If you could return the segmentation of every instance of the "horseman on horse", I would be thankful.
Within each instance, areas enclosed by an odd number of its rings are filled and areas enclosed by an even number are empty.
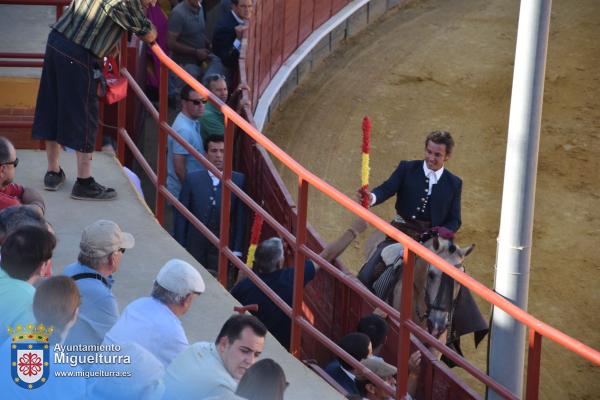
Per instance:
[[[423,244],[458,268],[464,269],[462,262],[474,246],[462,249],[453,243],[454,234],[461,225],[461,202],[462,180],[444,167],[445,162],[449,160],[454,147],[454,141],[449,132],[435,130],[426,137],[424,160],[402,161],[389,178],[370,193],[371,205],[379,205],[396,194],[396,215],[391,224],[404,233]],[[415,269],[415,281],[413,319],[437,336],[446,335],[446,328],[451,327],[446,343],[453,346],[460,354],[459,339],[461,335],[474,332],[477,345],[487,333],[487,325],[468,290],[437,269],[418,258]],[[399,309],[401,283],[403,246],[392,239],[379,233],[379,238],[372,241],[373,245],[366,262],[358,274],[359,280],[380,297]]]
[[[450,133],[443,131],[434,131],[428,135],[425,141],[424,160],[402,161],[389,178],[382,184],[377,187],[369,194],[372,206],[380,204],[384,202],[395,194],[397,199],[395,205],[397,216],[390,222],[393,226],[414,239],[419,240],[420,236],[432,227],[443,227],[445,233],[453,235],[461,225],[461,202],[462,180],[444,167],[445,162],[450,159],[454,146],[454,141]],[[379,244],[369,259],[374,259],[374,263],[367,263],[360,272],[358,278],[370,288],[373,282],[375,264],[380,262],[381,251],[395,241],[388,237]]]

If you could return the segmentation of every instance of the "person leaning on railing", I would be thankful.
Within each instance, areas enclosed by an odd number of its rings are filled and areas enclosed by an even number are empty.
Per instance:
[[[45,189],[55,191],[65,182],[65,175],[59,161],[62,145],[76,150],[77,161],[77,178],[70,196],[81,200],[113,200],[118,195],[113,188],[104,187],[94,180],[91,168],[99,117],[99,107],[97,93],[97,79],[101,76],[98,60],[115,53],[122,34],[127,31],[137,35],[145,42],[150,43],[156,40],[156,30],[144,14],[148,6],[156,4],[156,0],[74,0],[63,15],[53,26],[48,37],[32,132],[32,138],[46,141],[48,167],[44,179]]]
[[[266,240],[259,244],[256,250],[253,266],[253,271],[277,294],[291,307],[293,299],[294,275],[294,267],[284,267],[285,255],[281,238],[274,237]],[[265,295],[248,277],[238,282],[230,292],[242,305],[258,304],[259,308],[256,315],[267,327],[271,333],[284,347],[289,348],[290,342],[291,319]],[[367,223],[359,217],[334,241],[326,245],[320,256],[329,262],[333,262],[348,246],[355,238],[367,228]],[[310,260],[306,260],[304,270],[304,285],[308,284],[315,276],[319,266]]]

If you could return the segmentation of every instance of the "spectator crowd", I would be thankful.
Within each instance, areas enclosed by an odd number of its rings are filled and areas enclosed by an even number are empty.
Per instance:
[[[121,309],[112,289],[127,252],[135,246],[135,238],[113,221],[103,219],[86,226],[81,234],[77,259],[67,266],[52,266],[52,257],[57,241],[55,232],[44,216],[45,206],[42,197],[32,189],[25,189],[12,180],[17,159],[15,148],[7,139],[0,137],[0,172],[6,175],[0,193],[6,197],[6,206],[0,212],[0,326],[0,351],[8,359],[20,333],[44,333],[39,327],[52,327],[53,331],[46,331],[53,371],[80,374],[77,378],[62,379],[54,375],[34,392],[42,398],[105,398],[208,399],[281,399],[288,384],[283,369],[274,359],[260,359],[268,330],[287,349],[290,344],[291,320],[248,278],[240,276],[230,292],[243,304],[258,304],[256,315],[236,314],[226,320],[215,340],[189,343],[181,319],[208,289],[198,270],[184,260],[172,259],[165,263],[147,289],[149,296],[136,299]],[[356,332],[345,335],[339,346],[369,369],[393,385],[396,369],[376,355],[385,340],[388,325],[380,316],[372,315],[361,320]],[[295,268],[285,266],[286,255],[283,241],[275,236],[260,243],[256,249],[253,271],[287,303],[292,304]],[[369,399],[383,399],[386,394],[340,357],[326,366],[325,370],[347,396],[359,395]],[[363,219],[357,219],[319,254],[331,263],[368,227]],[[95,347],[99,356],[110,359],[116,348],[131,359],[129,364],[85,363],[85,357],[74,363],[55,363],[63,357],[77,357],[89,354],[82,346]],[[2,363],[0,375],[0,390],[11,398],[27,398],[32,391],[11,382],[10,363]],[[208,137],[207,153],[220,155],[209,159],[219,170],[222,163],[222,139],[213,135]],[[320,268],[311,261],[305,263],[304,286],[312,281]],[[115,374],[108,377],[92,375],[106,370]],[[29,204],[18,194],[31,192]],[[207,249],[207,244],[194,244],[194,249]],[[414,359],[412,371],[418,371],[418,360]],[[118,376],[125,373],[132,374],[128,380]],[[220,152],[213,152],[213,145],[220,146]],[[62,275],[52,275],[59,268]],[[194,204],[185,204],[194,211]]]

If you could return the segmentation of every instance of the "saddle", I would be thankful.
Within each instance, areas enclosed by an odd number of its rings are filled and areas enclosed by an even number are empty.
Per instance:
[[[361,268],[357,277],[362,283],[381,299],[391,304],[392,300],[392,294],[395,284],[402,275],[402,265],[403,247],[393,239],[387,236],[376,247],[366,262]],[[396,228],[416,240],[422,241],[423,232],[429,232],[430,223],[425,221],[411,220],[407,221],[398,215],[390,224]]]

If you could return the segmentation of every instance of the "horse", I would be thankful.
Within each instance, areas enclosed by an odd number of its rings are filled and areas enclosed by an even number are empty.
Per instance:
[[[452,320],[452,316],[461,285],[449,276],[433,265],[428,263],[420,257],[415,258],[413,294],[413,313],[412,318],[414,322],[425,328],[435,337],[442,339],[442,335],[446,333]],[[462,248],[449,239],[434,236],[423,243],[429,249],[459,270],[464,271],[463,260],[474,250],[475,244]],[[394,287],[392,304],[395,309],[400,309],[402,286],[402,280],[400,276]]]
[[[448,331],[453,319],[456,302],[461,288],[460,284],[446,274],[420,257],[415,257],[412,308],[412,320],[442,342],[446,342]],[[363,269],[377,257],[386,265],[385,270],[378,279],[371,278],[371,289],[383,280],[388,289],[373,290],[381,297],[392,305],[395,309],[400,310],[402,287],[402,262],[403,246],[398,243],[390,244],[384,247],[381,243],[377,243],[377,239],[372,238],[366,243],[375,246],[365,253],[370,255],[364,266]],[[463,260],[474,250],[475,244],[462,248],[455,244],[452,239],[444,238],[429,230],[421,238],[424,246],[460,270],[464,271]],[[385,240],[380,233],[380,240]],[[389,278],[393,273],[394,279]],[[377,246],[381,252],[377,251]]]

